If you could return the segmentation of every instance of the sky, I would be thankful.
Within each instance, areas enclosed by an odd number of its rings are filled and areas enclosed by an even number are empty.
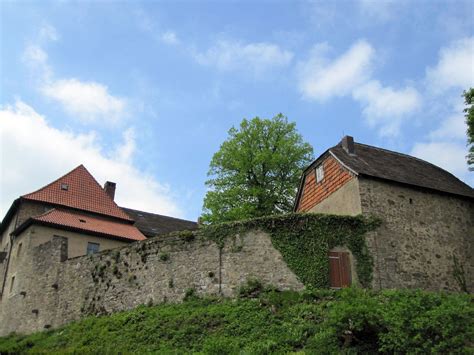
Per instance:
[[[39,188],[83,163],[102,185],[107,180],[117,182],[116,201],[119,205],[172,216],[196,220],[201,213],[209,162],[232,126],[238,126],[243,118],[271,118],[280,112],[286,115],[318,155],[339,142],[344,135],[352,135],[355,141],[409,154],[439,165],[470,185],[474,186],[474,172],[468,172],[465,157],[467,153],[462,91],[474,85],[474,2],[464,1],[277,1],[0,1],[0,198],[0,215],[4,215],[15,198]]]

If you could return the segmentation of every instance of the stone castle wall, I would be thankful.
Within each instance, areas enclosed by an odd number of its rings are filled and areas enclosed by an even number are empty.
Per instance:
[[[259,231],[251,231],[234,238],[229,238],[222,250],[213,242],[198,236],[155,238],[93,255],[67,259],[67,238],[57,237],[42,245],[25,250],[22,262],[13,275],[8,275],[9,279],[15,276],[14,288],[5,292],[0,303],[0,335],[6,335],[11,332],[26,333],[56,327],[89,314],[98,314],[130,309],[142,304],[181,301],[187,292],[192,289],[198,294],[233,296],[240,285],[250,279],[255,278],[283,289],[302,290],[304,286],[287,266],[279,252],[273,248],[269,235]]]
[[[388,288],[420,288],[430,290],[461,290],[453,275],[454,271],[453,255],[463,264],[467,281],[468,290],[474,293],[474,202],[449,195],[426,191],[373,179],[359,178],[359,183],[362,209],[363,213],[379,216],[383,221],[381,226],[376,231],[368,233],[366,238],[369,248],[374,258],[374,278],[373,287],[377,289]]]

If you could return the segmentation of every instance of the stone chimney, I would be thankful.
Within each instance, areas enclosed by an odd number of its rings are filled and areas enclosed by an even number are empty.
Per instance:
[[[341,142],[343,149],[349,154],[355,154],[354,145],[354,140],[352,136],[344,136]]]
[[[114,200],[116,185],[116,183],[108,181],[104,184],[104,189],[107,194],[108,195],[109,195],[112,200]]]

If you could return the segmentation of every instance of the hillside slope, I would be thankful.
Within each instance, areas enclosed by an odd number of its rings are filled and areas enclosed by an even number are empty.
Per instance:
[[[266,290],[257,282],[252,282],[242,289],[240,299],[197,299],[190,293],[188,300],[181,304],[163,304],[155,306],[141,306],[133,310],[100,317],[90,317],[59,329],[38,333],[28,336],[11,335],[0,339],[0,353],[34,352],[87,353],[147,352],[164,353],[198,352],[211,354],[240,353],[260,354],[297,352],[312,353],[333,353],[347,350],[356,352],[469,353],[473,351],[474,331],[474,309],[472,296],[461,294],[448,294],[417,291],[386,291],[377,293],[359,289],[348,289],[340,291],[321,290],[301,293]]]

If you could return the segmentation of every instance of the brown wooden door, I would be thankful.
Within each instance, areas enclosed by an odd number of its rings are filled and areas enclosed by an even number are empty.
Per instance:
[[[329,252],[329,259],[330,281],[330,288],[339,288],[346,287],[350,286],[351,282],[351,275],[350,264],[349,253],[345,252]]]

